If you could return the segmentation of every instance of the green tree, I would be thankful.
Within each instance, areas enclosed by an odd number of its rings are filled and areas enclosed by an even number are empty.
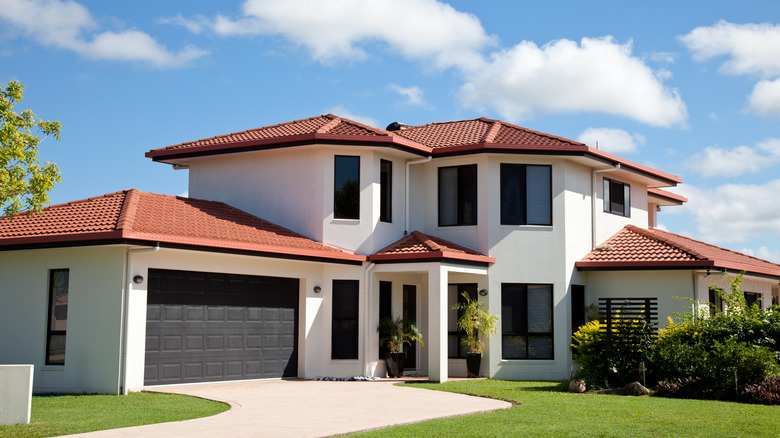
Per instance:
[[[55,183],[61,181],[60,171],[56,164],[47,162],[43,165],[39,165],[38,146],[42,139],[50,135],[59,140],[59,134],[62,126],[59,122],[40,120],[29,108],[18,114],[13,111],[14,105],[22,101],[24,86],[17,81],[10,81],[5,88],[0,87],[0,206],[4,215],[12,216],[25,209],[31,214],[41,211],[44,206],[50,203],[48,195]]]

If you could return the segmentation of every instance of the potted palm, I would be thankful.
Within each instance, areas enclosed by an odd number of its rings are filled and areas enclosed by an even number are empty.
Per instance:
[[[461,340],[462,344],[466,346],[467,352],[466,356],[468,377],[478,377],[486,338],[497,333],[498,316],[491,315],[481,302],[476,299],[471,299],[467,292],[462,292],[466,302],[458,303],[452,308],[458,310],[460,315],[457,323],[458,329],[464,332],[466,336]]]
[[[387,370],[389,377],[400,377],[403,373],[405,359],[406,355],[403,351],[403,345],[411,345],[415,341],[419,342],[423,348],[425,348],[421,333],[415,324],[409,320],[400,317],[393,319],[390,317],[386,317],[381,320],[377,329],[380,337],[380,345],[386,346],[389,351],[386,355]]]

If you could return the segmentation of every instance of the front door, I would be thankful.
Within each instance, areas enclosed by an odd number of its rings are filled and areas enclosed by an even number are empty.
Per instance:
[[[417,324],[417,289],[415,285],[405,285],[403,287],[403,300],[402,317],[416,324]],[[404,351],[406,354],[406,362],[405,369],[417,369],[417,360],[416,356],[417,346],[417,342],[413,342],[412,344],[404,347]]]

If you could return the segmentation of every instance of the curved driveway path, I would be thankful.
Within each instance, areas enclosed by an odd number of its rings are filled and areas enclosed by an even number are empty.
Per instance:
[[[218,415],[192,420],[94,432],[72,436],[91,437],[166,437],[180,436],[189,438],[222,436],[239,437],[321,437],[399,425],[446,417],[492,411],[511,407],[511,403],[490,399],[394,385],[398,380],[387,380],[363,382],[343,382],[296,380],[224,383],[154,388],[158,391],[191,395],[226,402],[231,405],[231,409]]]

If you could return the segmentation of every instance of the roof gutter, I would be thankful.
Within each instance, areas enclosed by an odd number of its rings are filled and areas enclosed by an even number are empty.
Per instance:
[[[404,235],[408,235],[409,213],[409,202],[410,180],[410,166],[415,164],[426,163],[432,160],[432,156],[428,156],[427,158],[416,160],[410,161],[406,161],[405,166],[405,189],[404,212],[405,216],[404,225]]]
[[[146,248],[126,249],[124,256],[125,259],[123,281],[124,281],[122,292],[120,314],[121,319],[120,324],[119,380],[118,393],[124,395],[128,395],[127,380],[127,335],[129,296],[130,289],[133,282],[132,275],[132,259],[131,255],[142,253],[155,253],[159,251],[161,243],[157,242],[155,246],[150,248]]]
[[[596,215],[597,207],[596,196],[597,174],[615,171],[621,169],[620,163],[616,163],[613,167],[592,170],[591,192],[592,208],[591,227],[592,245],[592,249],[605,249],[605,246],[597,245],[596,238],[596,223],[597,213]]]

